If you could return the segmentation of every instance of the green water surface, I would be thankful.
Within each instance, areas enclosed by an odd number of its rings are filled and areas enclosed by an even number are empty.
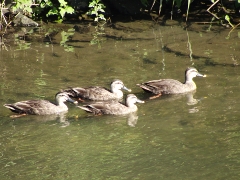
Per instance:
[[[96,45],[90,47],[91,31],[87,34],[75,33],[66,45],[71,46],[74,52],[68,52],[64,46],[60,44],[61,34],[57,34],[50,44],[46,42],[31,42],[27,48],[22,48],[24,41],[20,41],[7,45],[7,50],[0,50],[0,91],[0,180],[20,179],[77,179],[107,179],[111,180],[128,179],[168,179],[197,179],[238,179],[240,175],[240,114],[239,110],[240,88],[240,70],[238,65],[240,56],[239,38],[236,30],[232,33],[230,38],[226,40],[229,30],[218,26],[214,27],[209,32],[206,25],[193,25],[186,30],[178,25],[159,26],[150,21],[137,21],[129,23],[116,23],[125,30],[106,28],[106,32],[109,36],[101,43],[101,48]],[[40,116],[27,116],[19,118],[11,118],[12,113],[2,104],[31,99],[45,99],[53,101],[56,93],[61,89],[78,86],[83,87],[95,85],[109,87],[110,82],[116,78],[121,79],[128,88],[141,99],[147,102],[143,104],[138,104],[138,111],[134,118],[126,116],[91,116],[72,104],[67,104],[70,110],[64,117]],[[184,70],[190,66],[196,67],[202,74],[207,74],[206,78],[194,78],[198,88],[196,92],[189,95],[161,97],[152,101],[136,84],[150,80],[164,78],[171,78],[184,81]]]

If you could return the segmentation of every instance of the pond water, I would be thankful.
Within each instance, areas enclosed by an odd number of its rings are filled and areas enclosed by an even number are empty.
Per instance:
[[[6,48],[1,49],[0,54],[1,95],[0,100],[0,179],[112,179],[238,179],[240,175],[240,114],[239,109],[240,89],[240,49],[239,32],[235,29],[228,38],[229,29],[219,26],[215,26],[192,24],[188,29],[184,29],[179,23],[169,21],[165,26],[155,24],[151,21],[135,21],[131,22],[117,22],[114,27],[106,27],[106,38],[97,45],[89,45],[94,27],[86,32],[76,32],[70,35],[69,41],[63,40],[61,32],[71,31],[73,24],[62,25],[64,30],[58,33],[51,39],[51,43],[47,40],[28,42],[17,38],[12,42],[5,42]],[[128,88],[141,99],[147,102],[143,104],[137,104],[139,109],[135,117],[121,116],[92,116],[81,110],[72,104],[67,104],[70,110],[63,117],[45,116],[26,116],[19,118],[10,118],[13,113],[1,105],[29,99],[45,99],[53,101],[56,93],[61,89],[78,86],[83,87],[94,85],[109,87],[110,82],[116,78],[121,79]],[[149,95],[145,94],[136,84],[150,80],[164,78],[171,78],[183,81],[185,69],[190,66],[196,67],[201,74],[207,74],[207,78],[194,78],[198,88],[196,92],[190,94],[178,96],[165,96],[152,100],[148,99]]]

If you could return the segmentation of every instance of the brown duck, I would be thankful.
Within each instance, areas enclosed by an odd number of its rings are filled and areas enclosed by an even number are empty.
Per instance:
[[[111,90],[107,89],[107,88],[96,86],[86,87],[88,88],[77,87],[63,90],[63,91],[68,93],[70,97],[75,98],[77,98],[82,101],[85,100],[102,101],[115,100],[119,100],[123,98],[123,91],[122,93],[121,89],[131,92],[131,90],[126,87],[121,80],[115,79],[111,84]]]
[[[186,69],[185,74],[185,79],[184,83],[179,82],[178,80],[170,79],[162,79],[149,81],[144,83],[138,84],[137,85],[141,87],[144,91],[155,94],[156,95],[155,97],[161,96],[163,94],[179,94],[189,92],[196,90],[196,85],[193,80],[194,77],[206,77],[206,75],[203,75],[198,72],[196,68],[190,67]]]
[[[80,108],[86,111],[87,112],[92,113],[95,115],[109,114],[114,115],[123,115],[128,114],[134,112],[136,112],[138,108],[137,107],[135,104],[136,103],[144,103],[144,101],[140,100],[133,94],[128,94],[126,98],[126,102],[127,103],[123,104],[117,101],[109,101],[97,102],[92,104],[81,106],[77,106]]]
[[[66,92],[60,92],[55,95],[56,100],[56,103],[53,103],[47,100],[30,100],[22,101],[11,104],[4,104],[5,107],[9,109],[13,112],[17,113],[21,115],[28,115],[26,114],[35,115],[43,115],[58,114],[68,111],[68,108],[64,102],[68,101],[73,103],[77,103],[77,102],[72,100],[68,95]]]

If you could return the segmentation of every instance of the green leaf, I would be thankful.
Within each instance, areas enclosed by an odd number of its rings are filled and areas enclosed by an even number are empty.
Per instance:
[[[46,4],[47,6],[51,6],[52,8],[53,5],[51,1],[47,1]]]
[[[96,3],[95,2],[91,2],[89,5],[89,7],[95,7],[96,5]]]
[[[66,12],[66,10],[65,9],[60,7],[59,9],[61,10],[59,12],[61,16],[63,18]]]
[[[99,14],[99,18],[103,20],[107,20],[106,19],[103,14]]]
[[[105,12],[105,10],[103,9],[99,9],[100,12]]]
[[[62,23],[63,19],[57,19],[59,20],[55,20],[55,22],[60,23]]]
[[[229,23],[230,19],[228,15],[227,15],[225,15],[225,21],[226,19]]]
[[[67,13],[71,14],[74,13],[74,9],[72,7],[68,6],[65,8]]]
[[[55,7],[49,11],[46,15],[47,17],[51,15],[57,15],[58,13],[58,11]]]
[[[67,4],[68,3],[64,0],[58,0],[60,4],[60,6],[66,6]]]
[[[91,15],[97,15],[98,14],[97,11],[93,11],[95,10],[91,11]]]

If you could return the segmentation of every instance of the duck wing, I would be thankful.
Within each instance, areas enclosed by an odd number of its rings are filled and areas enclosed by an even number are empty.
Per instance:
[[[5,104],[4,106],[11,110],[13,112],[20,114],[25,114],[38,115],[49,114],[53,114],[54,112],[53,113],[52,109],[57,106],[48,101],[44,100],[29,100],[27,101],[23,101],[17,102],[13,104]]]
[[[179,91],[181,88],[183,84],[180,82],[176,80],[172,79],[161,79],[159,80],[154,80],[139,84],[136,85],[140,86],[144,91],[149,92],[155,94],[173,94]]]
[[[117,115],[121,114],[125,114],[127,112],[128,108],[124,105],[116,101],[111,101],[109,102],[99,102],[92,104],[81,106],[77,106],[80,108],[88,112],[92,113],[96,115],[109,114]]]
[[[109,90],[105,88],[97,86],[93,86],[93,87],[84,88],[78,87],[65,90],[63,90],[69,94],[69,96],[70,96],[74,98],[79,98],[88,100],[99,101],[103,101],[107,100],[116,99],[115,95]]]

